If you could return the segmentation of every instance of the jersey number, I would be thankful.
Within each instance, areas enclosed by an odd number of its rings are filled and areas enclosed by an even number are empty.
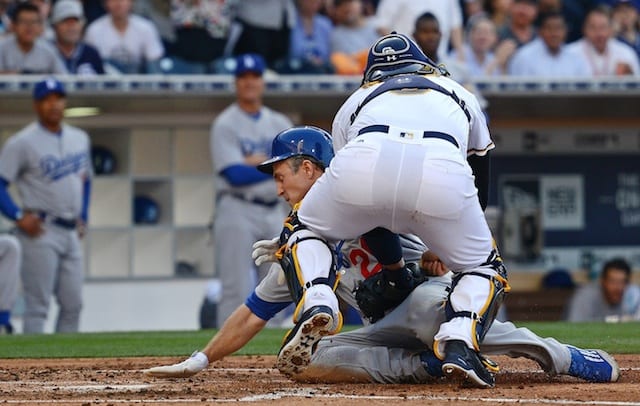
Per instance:
[[[364,250],[359,248],[350,250],[349,257],[350,261],[354,266],[359,267],[361,273],[363,277],[367,278],[372,275],[380,271],[382,267],[380,263],[376,262],[375,261],[375,265],[372,264],[370,254]]]

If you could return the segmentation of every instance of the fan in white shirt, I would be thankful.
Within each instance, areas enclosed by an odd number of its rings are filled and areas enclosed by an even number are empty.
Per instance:
[[[139,16],[131,14],[132,0],[105,0],[105,4],[108,14],[99,18],[88,26],[85,36],[85,41],[96,48],[104,60],[123,73],[152,73],[157,71],[156,65],[158,60],[164,55],[164,49],[158,31],[151,22]]]
[[[640,75],[640,65],[637,55],[631,47],[614,38],[611,20],[608,11],[602,8],[595,8],[587,14],[583,27],[584,38],[574,42],[567,47],[572,51],[580,54],[585,60],[591,76],[636,75]]]

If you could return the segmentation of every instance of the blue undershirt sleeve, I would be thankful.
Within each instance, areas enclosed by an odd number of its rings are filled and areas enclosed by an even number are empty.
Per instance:
[[[0,211],[7,217],[15,221],[18,213],[20,210],[14,202],[8,192],[8,188],[9,182],[5,179],[0,177]]]
[[[244,304],[257,316],[261,319],[267,321],[274,317],[278,313],[290,305],[291,302],[268,302],[263,300],[258,297],[254,291],[247,299]]]
[[[261,182],[266,180],[271,179],[271,175],[260,172],[256,167],[242,164],[228,166],[219,173],[233,186],[245,186]]]
[[[92,182],[91,184],[91,179],[87,177],[84,182],[83,189],[83,198],[82,203],[81,218],[86,224],[88,220],[88,215],[90,200],[91,188]]]

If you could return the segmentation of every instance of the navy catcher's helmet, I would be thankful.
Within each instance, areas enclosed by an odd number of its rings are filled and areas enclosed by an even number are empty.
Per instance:
[[[273,164],[284,160],[294,156],[308,156],[327,167],[334,155],[331,138],[327,132],[319,128],[312,126],[299,126],[290,128],[279,133],[274,139],[272,145],[272,150],[270,159],[258,165],[258,169],[263,172],[269,174],[273,174]]]
[[[370,49],[364,73],[363,84],[366,83],[380,80],[390,76],[406,73],[417,73],[426,68],[435,68],[436,64],[421,51],[417,44],[405,35],[393,32],[378,39]]]
[[[133,215],[135,224],[154,224],[158,223],[160,214],[160,210],[157,202],[153,199],[147,196],[139,196],[134,197],[134,210]]]

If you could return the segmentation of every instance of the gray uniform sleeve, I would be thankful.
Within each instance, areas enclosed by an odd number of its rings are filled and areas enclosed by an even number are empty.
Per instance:
[[[21,169],[23,154],[22,144],[19,139],[14,136],[6,142],[0,153],[0,176],[12,184],[15,181],[19,174]]]

